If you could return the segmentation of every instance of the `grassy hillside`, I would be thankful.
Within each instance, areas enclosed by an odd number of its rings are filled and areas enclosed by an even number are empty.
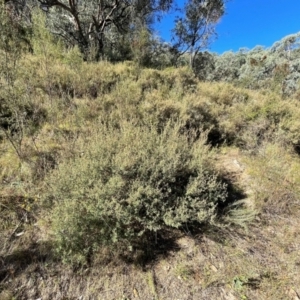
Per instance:
[[[129,61],[114,65],[106,62],[84,63],[75,49],[67,53],[57,46],[43,46],[34,54],[26,54],[16,59],[3,57],[6,67],[1,69],[0,138],[0,299],[266,299],[300,299],[299,255],[300,137],[299,100],[283,98],[273,92],[248,90],[234,87],[228,83],[206,83],[198,81],[188,68],[157,70],[143,69]]]

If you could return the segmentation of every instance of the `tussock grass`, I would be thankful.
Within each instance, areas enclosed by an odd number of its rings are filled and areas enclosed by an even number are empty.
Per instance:
[[[299,205],[300,187],[299,188],[300,161],[298,155],[280,145],[268,142],[262,146],[257,156],[249,158],[249,164],[251,167],[249,170],[249,174],[254,178],[253,182],[257,200],[261,208],[274,217],[277,215],[297,213],[299,209]]]

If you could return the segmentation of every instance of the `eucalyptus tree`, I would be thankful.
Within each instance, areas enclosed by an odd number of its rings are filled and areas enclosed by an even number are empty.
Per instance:
[[[224,0],[188,0],[185,5],[183,15],[182,17],[177,18],[173,31],[174,35],[175,47],[179,48],[181,55],[187,52],[190,52],[190,66],[194,69],[195,58],[201,49],[206,48],[211,38],[215,33],[215,26],[224,13]]]
[[[81,0],[38,0],[42,9],[47,12],[49,25],[51,30],[62,37],[72,45],[77,44],[82,52],[86,55],[91,49],[95,48],[95,58],[98,59],[103,55],[106,44],[114,44],[115,36],[119,34],[123,36],[142,26],[146,26],[153,21],[154,16],[159,13],[168,11],[172,7],[173,0]]]
[[[285,95],[289,95],[293,94],[297,90],[299,90],[300,78],[300,32],[288,35],[279,41],[273,44],[269,52],[272,57],[274,62],[272,72],[275,82],[281,86],[281,92]]]
[[[246,53],[246,63],[240,68],[239,77],[239,82],[249,88],[270,88],[279,92],[284,96],[291,95],[299,88],[300,72],[300,32],[287,36],[276,42],[269,48],[265,48],[261,46],[257,46]]]

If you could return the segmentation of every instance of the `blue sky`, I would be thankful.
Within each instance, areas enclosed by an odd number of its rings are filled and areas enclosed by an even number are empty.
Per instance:
[[[300,0],[230,0],[226,5],[226,10],[225,14],[217,26],[217,30],[218,38],[210,46],[210,51],[221,53],[231,50],[236,51],[241,48],[245,47],[250,49],[257,45],[260,45],[268,47],[285,36],[300,31]],[[166,41],[170,41],[170,30],[173,25],[173,19],[172,15],[166,15],[161,23],[157,27],[158,34]],[[184,0],[177,0],[178,6],[183,6]]]

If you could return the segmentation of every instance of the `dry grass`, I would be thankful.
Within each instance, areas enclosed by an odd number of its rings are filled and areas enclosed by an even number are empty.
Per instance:
[[[282,219],[270,223],[262,230],[261,226],[254,226],[250,229],[248,234],[232,232],[208,232],[200,237],[183,237],[178,240],[177,247],[164,256],[143,269],[127,263],[114,257],[106,258],[105,262],[96,263],[90,267],[76,270],[45,258],[36,250],[29,250],[15,253],[5,257],[7,275],[12,281],[5,280],[2,284],[2,289],[15,295],[16,299],[31,299],[41,297],[47,299],[71,299],[81,297],[85,299],[150,299],[297,299],[289,296],[292,292],[299,293],[299,244],[294,241],[300,238],[294,228],[296,224],[295,220],[289,221]],[[222,233],[223,241],[216,240]]]

